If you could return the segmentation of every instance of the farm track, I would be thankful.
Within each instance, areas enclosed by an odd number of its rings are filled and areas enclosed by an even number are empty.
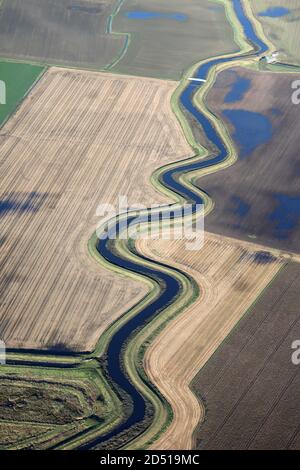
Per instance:
[[[105,435],[103,438],[103,436],[97,440],[92,442],[93,443],[88,445],[96,445],[97,443],[105,441]],[[186,172],[193,170],[193,168],[188,168],[188,165],[186,165],[184,169],[182,168],[180,168]],[[134,372],[135,376],[136,376],[135,380],[139,381],[139,379],[137,377],[137,368]],[[158,269],[158,264],[156,267],[156,273],[159,272]],[[119,428],[117,427],[115,431],[116,434]],[[236,57],[235,58],[234,60],[238,60],[240,58]],[[223,59],[223,62],[226,62],[226,59]],[[186,278],[182,273],[183,278]],[[107,341],[108,341],[107,337],[106,340]],[[202,166],[205,167],[205,165]],[[150,260],[147,261],[150,262]],[[140,367],[139,364],[138,367]],[[239,3],[238,1],[237,3]],[[245,57],[244,55],[243,57]],[[153,262],[152,264],[154,264]]]

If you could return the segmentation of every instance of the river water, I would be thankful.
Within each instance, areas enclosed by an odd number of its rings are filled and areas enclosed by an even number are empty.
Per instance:
[[[135,330],[142,327],[151,319],[158,314],[179,295],[181,286],[176,279],[169,275],[161,272],[157,263],[157,270],[142,266],[129,260],[124,259],[115,253],[113,249],[113,242],[108,239],[98,241],[97,248],[100,254],[111,263],[131,271],[151,278],[160,283],[163,287],[158,297],[151,304],[147,306],[137,315],[125,323],[114,335],[109,344],[107,352],[107,371],[112,381],[132,398],[132,411],[129,417],[109,433],[90,442],[81,448],[91,448],[108,440],[128,430],[134,425],[141,423],[145,417],[146,404],[142,395],[132,384],[124,371],[122,363],[122,352],[128,340]],[[186,201],[193,204],[196,211],[196,204],[203,204],[203,199],[199,194],[178,181],[178,176],[184,172],[189,172],[212,166],[224,161],[227,157],[226,147],[221,137],[217,132],[211,122],[193,103],[193,96],[204,83],[191,81],[189,85],[185,88],[180,97],[180,105],[185,112],[190,113],[203,129],[208,139],[213,143],[216,150],[215,154],[206,159],[178,165],[178,168],[173,168],[165,171],[161,178],[163,184],[174,192],[184,197]],[[233,4],[236,15],[241,24],[246,38],[253,47],[253,54],[260,55],[267,51],[267,45],[258,37],[252,24],[245,12],[243,6],[243,0],[233,0]],[[210,60],[203,64],[196,70],[194,78],[207,79],[210,69],[218,64],[238,61],[243,56],[228,56]],[[132,223],[133,219],[128,218],[128,223]]]

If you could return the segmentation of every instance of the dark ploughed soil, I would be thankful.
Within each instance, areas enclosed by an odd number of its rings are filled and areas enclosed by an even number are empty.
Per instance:
[[[300,365],[294,365],[291,358],[294,351],[291,346],[295,340],[300,340],[300,264],[288,264],[280,273],[251,310],[241,321],[194,380],[194,390],[204,401],[206,408],[206,419],[196,432],[197,446],[201,449],[274,449],[300,448]]]
[[[214,210],[206,219],[206,230],[246,240],[251,240],[269,246],[285,250],[299,252],[300,248],[300,106],[292,104],[292,81],[300,77],[295,74],[260,72],[239,68],[235,68],[221,73],[207,99],[208,107],[225,121],[238,147],[239,160],[229,168],[199,179],[197,184],[211,195],[216,204]]]

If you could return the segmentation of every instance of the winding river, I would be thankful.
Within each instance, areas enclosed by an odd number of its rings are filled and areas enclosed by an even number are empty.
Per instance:
[[[128,418],[109,433],[90,442],[81,448],[89,448],[106,441],[128,430],[134,425],[142,422],[145,417],[146,403],[143,396],[130,381],[123,369],[122,360],[123,349],[126,345],[129,338],[137,328],[141,328],[147,321],[160,313],[166,306],[173,302],[180,293],[181,287],[180,283],[170,275],[159,270],[160,265],[156,262],[157,270],[146,266],[142,266],[130,260],[121,258],[113,249],[113,243],[108,239],[98,241],[97,248],[100,254],[110,263],[155,280],[163,287],[158,297],[151,304],[147,306],[137,315],[127,321],[114,335],[109,344],[107,352],[107,371],[112,381],[125,392],[130,395],[132,402],[132,410]],[[192,82],[185,88],[180,97],[180,104],[182,109],[190,113],[202,127],[208,139],[213,143],[216,150],[215,154],[203,160],[181,163],[177,168],[167,169],[161,176],[162,183],[167,187],[184,198],[187,202],[192,203],[196,211],[196,204],[203,204],[203,200],[197,191],[187,187],[177,179],[180,174],[212,166],[224,161],[228,157],[226,147],[222,139],[210,121],[193,103],[193,95],[203,86],[203,82]],[[235,13],[243,29],[245,37],[253,47],[252,55],[260,55],[267,51],[268,47],[257,35],[254,28],[243,7],[243,0],[233,0]],[[205,80],[208,76],[210,69],[218,64],[232,62],[241,59],[245,55],[234,56],[213,59],[202,64],[195,73],[194,78]],[[132,223],[133,218],[129,218],[128,223]]]

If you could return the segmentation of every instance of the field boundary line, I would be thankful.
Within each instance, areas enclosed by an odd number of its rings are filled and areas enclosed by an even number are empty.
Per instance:
[[[114,18],[118,15],[122,7],[126,0],[118,0],[116,5],[113,11],[109,17],[107,18],[107,22],[106,33],[108,34],[120,36],[125,36],[125,42],[123,48],[118,56],[109,64],[104,67],[104,70],[109,70],[120,62],[126,54],[131,41],[131,33],[117,32],[113,31],[113,22]]]

